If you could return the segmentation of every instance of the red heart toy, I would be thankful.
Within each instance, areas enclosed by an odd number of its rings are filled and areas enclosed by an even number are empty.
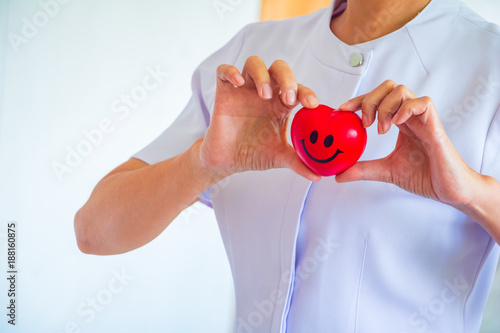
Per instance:
[[[314,109],[303,108],[297,112],[293,120],[291,128],[291,135],[293,146],[301,160],[313,171],[322,176],[330,176],[338,174],[346,170],[356,163],[361,156],[365,148],[367,139],[366,131],[359,116],[352,112],[336,110],[324,105],[320,105]]]

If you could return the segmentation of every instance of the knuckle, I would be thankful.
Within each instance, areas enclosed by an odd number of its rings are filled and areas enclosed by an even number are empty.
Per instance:
[[[249,56],[246,61],[246,63],[250,64],[255,63],[260,61],[262,59],[258,56],[254,55],[253,56]]]
[[[221,64],[223,65],[218,66],[217,71],[217,73],[222,74],[228,75],[230,74],[238,71],[236,67],[229,65],[225,64]]]
[[[387,80],[383,82],[384,87],[385,86],[389,86],[387,87],[393,88],[397,86],[399,86],[392,80]]]
[[[362,104],[362,110],[365,111],[373,111],[376,107],[375,103],[370,98],[366,98],[362,101],[361,106]]]
[[[222,64],[218,66],[217,69],[217,73],[221,73],[224,72],[224,71],[227,66],[228,65]]]
[[[399,110],[400,113],[404,115],[409,115],[411,116],[414,112],[414,106],[413,104],[408,102],[404,102],[401,106]]]
[[[394,92],[399,93],[397,94],[402,94],[406,92],[409,89],[406,86],[402,85],[398,85],[394,87]]]
[[[424,96],[423,95],[422,100],[427,106],[433,105],[433,103],[432,99],[428,96]]]
[[[294,80],[294,77],[292,72],[290,68],[286,62],[282,60],[277,60],[273,62],[274,63],[270,66],[269,70],[275,77],[278,80]]]
[[[270,83],[270,79],[269,75],[265,72],[257,72],[253,74],[253,79],[256,85],[260,86],[265,84],[269,84]]]
[[[314,93],[311,88],[308,87],[301,84],[298,84],[297,86],[299,91],[303,94],[314,94]]]
[[[288,66],[288,64],[284,61],[279,59],[274,61],[271,67],[281,67]]]

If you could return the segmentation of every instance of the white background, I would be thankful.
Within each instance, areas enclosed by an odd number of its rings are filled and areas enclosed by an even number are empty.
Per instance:
[[[171,0],[73,0],[52,8],[53,16],[44,22],[41,4],[34,0],[0,0],[0,247],[0,267],[6,272],[5,238],[7,221],[16,221],[18,226],[18,325],[14,328],[6,324],[7,284],[0,274],[0,332],[230,332],[234,303],[231,275],[212,211],[200,204],[188,209],[161,235],[147,246],[123,255],[103,257],[83,255],[77,250],[73,227],[73,215],[86,200],[96,183],[106,174],[152,140],[174,120],[190,97],[190,77],[196,65],[225,42],[247,23],[257,21],[260,13],[260,1],[194,0],[177,1]],[[142,80],[154,70],[169,74],[126,115],[114,112],[116,106],[123,106],[122,95],[141,90]],[[110,133],[94,136],[95,145],[87,147],[88,154],[59,176],[53,169],[55,163],[66,164],[67,152],[84,146],[85,132],[93,134],[103,120],[112,125]],[[500,331],[500,320],[494,311],[500,307],[500,281],[497,281],[488,306],[483,332]],[[490,20],[500,21],[500,3],[494,0],[468,1],[469,5]],[[30,37],[17,46],[8,40],[7,33]],[[38,19],[41,27],[23,35],[23,26]],[[217,13],[215,3],[227,4],[227,11]],[[122,283],[114,276],[122,274],[127,277]]]

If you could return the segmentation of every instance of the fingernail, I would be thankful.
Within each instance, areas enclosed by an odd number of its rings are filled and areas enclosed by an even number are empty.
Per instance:
[[[271,88],[269,84],[264,84],[262,88],[262,94],[263,98],[268,99],[270,99],[272,96],[272,92]]]
[[[366,115],[364,114],[362,114],[362,121],[363,127],[368,127],[368,119]]]
[[[319,103],[318,99],[314,96],[313,97],[312,95],[307,97],[307,101],[310,106],[317,106]]]
[[[245,81],[242,75],[238,73],[234,77],[235,80],[238,85],[242,85],[246,82]]]
[[[296,101],[296,95],[295,90],[291,90],[286,93],[286,101],[289,105],[293,105]]]
[[[380,122],[378,122],[378,126],[377,127],[378,133],[379,135],[382,134],[383,129],[382,128],[382,123]]]

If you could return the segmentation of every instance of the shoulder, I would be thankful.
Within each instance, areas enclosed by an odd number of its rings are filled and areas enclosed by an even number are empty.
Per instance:
[[[245,58],[251,55],[258,55],[262,57],[266,63],[276,59],[289,60],[294,57],[294,51],[306,45],[316,31],[316,27],[321,23],[324,15],[328,8],[323,8],[311,14],[287,19],[279,21],[267,21],[250,24],[245,29],[241,55],[240,59],[236,65],[240,67]]]
[[[216,52],[209,57],[201,64],[200,69],[207,68],[213,71],[219,64],[231,64],[241,69],[245,61],[249,56],[256,55],[264,59],[268,67],[275,59],[290,60],[287,58],[293,57],[293,52],[290,50],[296,50],[298,45],[305,45],[307,40],[309,40],[322,16],[328,8],[325,8],[308,15],[300,16],[279,21],[267,21],[251,23],[242,28],[231,40]]]
[[[469,61],[473,62],[482,63],[488,62],[490,66],[493,66],[497,73],[500,74],[500,59],[498,56],[500,53],[500,27],[493,23],[489,22],[473,11],[465,4],[461,2],[456,18],[455,22],[450,32],[450,40],[454,41],[458,43],[463,53],[469,57]]]
[[[272,39],[278,37],[276,33],[286,33],[292,36],[306,34],[311,31],[311,28],[317,23],[328,8],[323,8],[311,14],[300,16],[278,21],[266,21],[254,23],[248,25],[248,36],[257,35],[263,36],[267,39]]]
[[[410,28],[410,34],[417,51],[425,67],[432,76],[441,73],[443,77],[462,79],[467,82],[478,77],[490,77],[496,81],[500,80],[500,27],[493,23],[487,21],[473,11],[463,3],[457,1],[457,6],[447,11],[443,10],[438,12],[424,23]]]
[[[493,23],[487,21],[468,7],[465,3],[460,3],[460,6],[457,17],[462,25],[471,31],[471,33],[475,34],[484,38],[494,40],[492,41],[500,42],[500,27]]]
[[[487,62],[491,64],[500,64],[498,56],[500,49],[500,28],[495,24],[487,21],[473,11],[464,3],[457,1],[443,1],[443,5],[453,3],[453,6],[439,8],[433,13],[428,13],[423,20],[414,20],[418,23],[410,26],[410,34],[418,50],[429,69],[442,68],[444,63],[463,66],[465,64],[472,66]]]

